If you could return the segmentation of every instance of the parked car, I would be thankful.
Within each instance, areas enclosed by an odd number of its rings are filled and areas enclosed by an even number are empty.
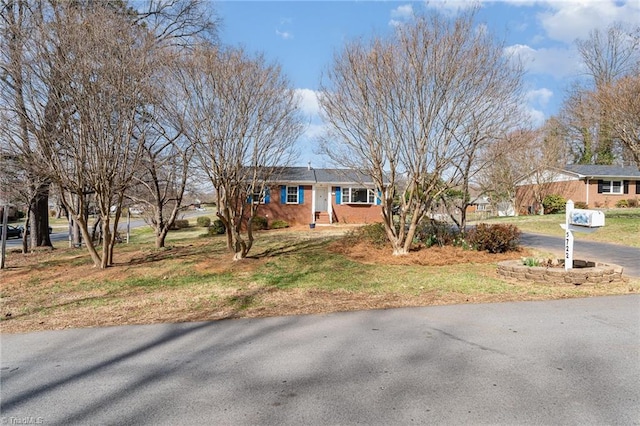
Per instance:
[[[22,228],[20,227],[16,227],[11,225],[7,225],[7,239],[14,238],[21,238],[22,236]],[[0,231],[1,233],[1,229],[0,227]]]
[[[52,232],[52,228],[50,225],[48,228],[48,233],[51,234]],[[31,234],[30,233],[30,228],[31,227],[27,226],[27,235]],[[24,229],[23,226],[19,226],[18,228],[22,231]]]

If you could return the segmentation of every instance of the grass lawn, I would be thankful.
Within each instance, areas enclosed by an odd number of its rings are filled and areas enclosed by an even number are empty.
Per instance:
[[[532,253],[513,253],[506,255],[491,255],[451,247],[424,249],[399,258],[392,256],[389,249],[379,249],[365,243],[352,248],[340,242],[345,228],[294,229],[259,232],[250,258],[236,263],[226,249],[224,237],[201,237],[205,229],[193,227],[168,234],[167,249],[154,249],[152,231],[143,228],[135,230],[130,244],[119,244],[115,253],[115,266],[102,271],[94,268],[85,250],[62,248],[25,254],[9,253],[6,270],[0,271],[2,312],[0,331],[9,333],[61,328],[227,319],[231,318],[302,314],[412,306],[547,299],[629,293],[639,291],[640,282],[634,281],[608,285],[552,286],[542,284],[507,282],[497,276],[495,263],[506,258],[518,258]]]
[[[629,208],[625,209],[609,209],[604,211],[605,215],[605,226],[590,234],[578,233],[573,233],[576,239],[613,243],[636,247],[640,247],[640,209],[636,208]],[[560,237],[564,236],[564,231],[559,225],[565,221],[565,215],[565,213],[540,216],[498,217],[484,220],[482,222],[491,223],[507,223],[514,224],[523,231],[542,234],[559,236]]]

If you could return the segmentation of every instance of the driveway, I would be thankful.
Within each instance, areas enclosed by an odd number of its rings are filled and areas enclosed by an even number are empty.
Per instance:
[[[580,240],[575,239],[574,242],[574,259],[592,260],[620,265],[624,268],[623,274],[630,276],[640,277],[640,248],[631,247],[613,244]],[[562,258],[564,257],[564,238],[560,237],[529,233],[522,233],[521,240],[522,245],[551,252]]]
[[[81,329],[1,336],[1,415],[3,424],[86,424],[141,425],[210,424],[230,425],[439,424],[638,424],[640,401],[640,295],[554,301],[448,306],[211,322]]]

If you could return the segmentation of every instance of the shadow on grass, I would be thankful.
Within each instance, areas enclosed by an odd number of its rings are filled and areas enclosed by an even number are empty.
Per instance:
[[[320,239],[306,240],[287,241],[280,245],[266,249],[262,252],[249,257],[258,259],[261,258],[268,258],[275,257],[286,254],[294,254],[302,252],[313,252],[326,247],[331,242],[335,240],[335,238],[318,238]]]

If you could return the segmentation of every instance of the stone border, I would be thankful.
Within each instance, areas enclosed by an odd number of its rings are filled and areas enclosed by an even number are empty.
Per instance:
[[[566,271],[561,267],[543,267],[545,266],[533,267],[524,265],[521,259],[498,262],[497,273],[502,277],[514,279],[518,281],[550,283],[548,284],[561,285],[571,284],[575,285],[590,284],[606,284],[614,282],[620,282],[625,280],[622,276],[623,268],[618,265],[580,260],[574,260],[574,269]],[[560,258],[559,262],[561,266],[564,260]]]

